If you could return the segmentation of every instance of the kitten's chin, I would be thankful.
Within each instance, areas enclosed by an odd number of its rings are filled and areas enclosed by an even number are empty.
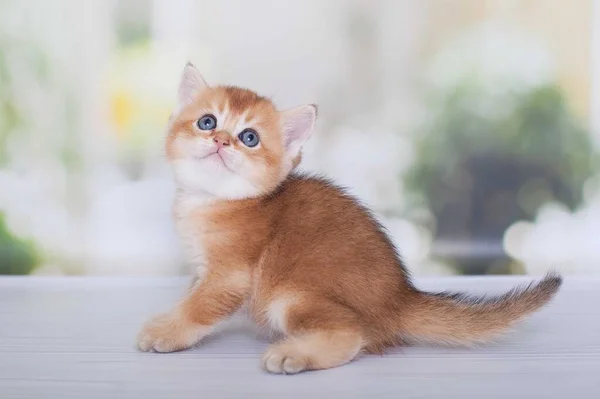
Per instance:
[[[211,153],[205,156],[192,156],[193,160],[200,163],[206,169],[212,170],[216,170],[220,168],[224,168],[235,175],[235,172],[229,166],[224,158],[216,152]]]
[[[264,192],[243,177],[227,168],[220,160],[211,160],[191,158],[171,161],[177,185],[185,191],[206,193],[218,199],[241,199],[258,197]]]

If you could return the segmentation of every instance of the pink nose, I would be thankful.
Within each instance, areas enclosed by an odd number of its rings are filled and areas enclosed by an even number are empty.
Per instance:
[[[231,139],[227,138],[217,136],[213,138],[213,140],[217,145],[220,149],[220,147],[229,146],[230,144],[230,140]]]

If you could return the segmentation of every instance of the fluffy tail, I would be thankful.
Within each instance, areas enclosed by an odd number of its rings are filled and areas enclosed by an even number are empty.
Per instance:
[[[416,296],[409,315],[405,315],[402,328],[407,338],[452,345],[472,345],[489,341],[505,332],[515,323],[531,313],[537,310],[551,300],[562,284],[562,279],[560,275],[552,273],[545,276],[541,281],[524,286],[515,288],[504,294],[494,297],[474,297],[460,293],[440,293],[436,294],[420,292]]]

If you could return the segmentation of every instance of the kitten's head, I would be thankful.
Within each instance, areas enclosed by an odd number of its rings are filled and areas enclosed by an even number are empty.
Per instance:
[[[170,120],[166,148],[167,157],[173,166],[176,180],[180,187],[187,190],[203,192],[219,198],[230,199],[252,198],[269,193],[277,187],[300,161],[302,146],[310,135],[316,120],[316,107],[312,105],[301,106],[285,111],[278,111],[270,100],[249,90],[226,86],[208,86],[196,68],[189,63],[184,70],[178,92],[177,106]]]

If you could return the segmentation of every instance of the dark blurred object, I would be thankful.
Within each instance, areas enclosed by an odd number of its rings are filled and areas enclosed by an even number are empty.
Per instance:
[[[38,263],[37,251],[32,243],[19,239],[11,235],[6,226],[5,222],[4,215],[0,213],[0,275],[25,275],[34,270]]]
[[[507,228],[517,220],[533,218],[540,206],[550,201],[558,201],[572,208],[581,203],[581,186],[592,173],[595,164],[590,136],[571,113],[560,89],[554,85],[547,85],[505,97],[494,109],[485,110],[485,103],[490,104],[489,99],[481,98],[479,90],[464,84],[450,94],[437,98],[431,125],[416,145],[416,162],[408,177],[408,184],[418,195],[418,201],[428,204],[436,219],[436,240],[440,242],[473,243],[474,247],[488,247],[493,249],[469,255],[445,252],[448,261],[457,263],[459,271],[466,274],[476,274],[492,272],[508,273],[510,268],[509,261],[502,249],[502,237]]]

